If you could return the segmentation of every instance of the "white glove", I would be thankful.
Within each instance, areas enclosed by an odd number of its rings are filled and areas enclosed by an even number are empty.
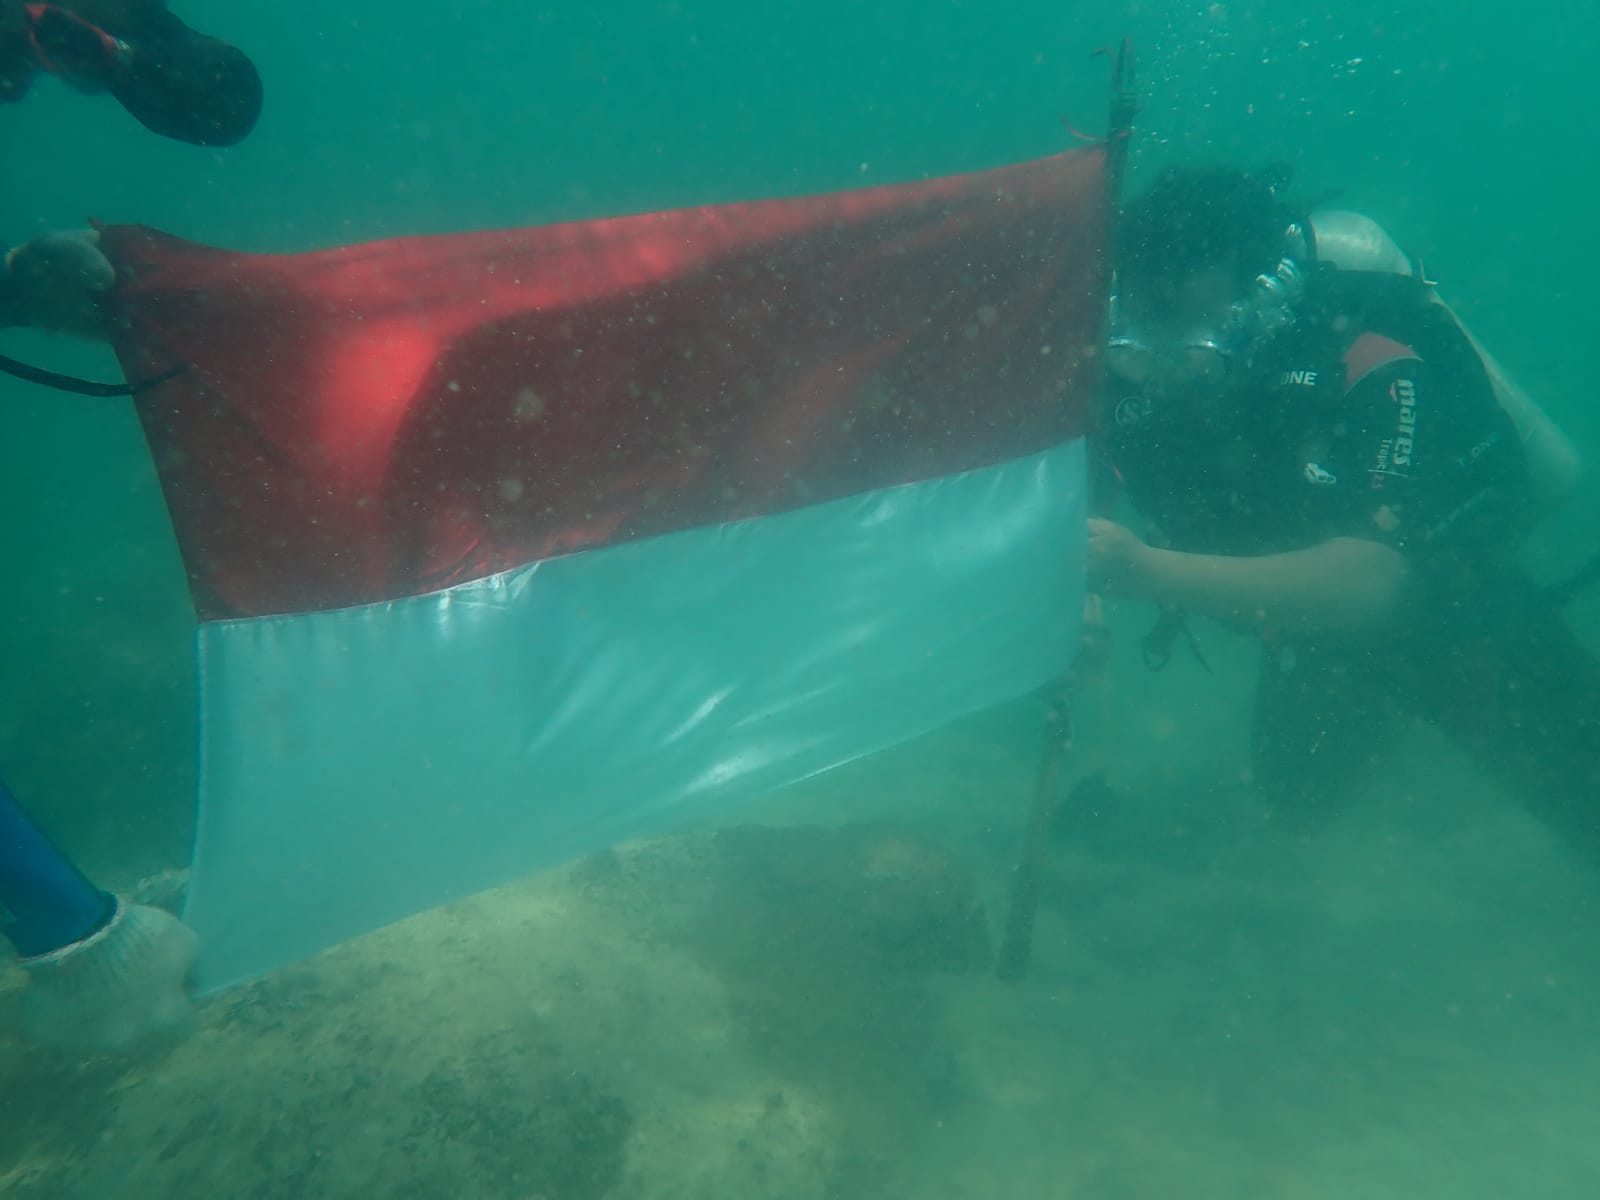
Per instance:
[[[100,249],[98,232],[90,230],[45,233],[9,251],[5,256],[4,318],[8,322],[100,340],[105,336],[104,320],[99,309],[99,298],[115,285],[115,270]]]
[[[163,909],[119,901],[115,915],[105,927],[81,941],[21,963],[29,979],[23,1002],[23,1032],[38,1044],[69,1052],[116,1053],[146,1040],[181,1033],[190,1022],[191,1010],[185,984],[198,950],[198,935]]]

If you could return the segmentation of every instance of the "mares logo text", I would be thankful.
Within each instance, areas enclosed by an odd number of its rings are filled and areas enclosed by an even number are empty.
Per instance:
[[[1375,463],[1370,471],[1373,489],[1382,489],[1387,476],[1405,477],[1413,461],[1416,420],[1416,398],[1414,380],[1401,378],[1390,386],[1389,393],[1398,410],[1396,435],[1383,440],[1378,447]]]
[[[1412,460],[1416,401],[1414,382],[1409,379],[1400,379],[1391,386],[1390,395],[1399,408],[1397,436],[1394,440],[1390,463],[1391,468],[1409,466]]]

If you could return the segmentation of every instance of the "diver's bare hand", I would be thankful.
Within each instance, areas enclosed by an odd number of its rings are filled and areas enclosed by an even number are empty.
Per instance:
[[[1121,524],[1098,518],[1090,518],[1088,522],[1088,555],[1087,570],[1089,591],[1098,593],[1138,595],[1143,587],[1150,548],[1133,532]]]
[[[115,285],[115,270],[99,247],[99,234],[91,230],[45,233],[11,250],[5,257],[4,295],[6,315],[11,323],[98,340],[106,336],[105,321],[100,308],[101,297]]]

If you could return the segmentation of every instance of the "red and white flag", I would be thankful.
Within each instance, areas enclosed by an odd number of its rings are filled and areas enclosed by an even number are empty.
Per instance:
[[[1081,438],[1097,373],[1108,272],[1106,155],[1096,147],[992,171],[816,197],[717,206],[500,232],[400,239],[295,255],[249,255],[202,247],[139,227],[108,227],[102,242],[118,269],[116,350],[130,379],[183,369],[136,400],[191,582],[199,622],[202,712],[200,821],[187,918],[204,937],[203,985],[224,986],[420,910],[895,744],[1045,684],[1069,666],[1081,611],[1085,469]]]

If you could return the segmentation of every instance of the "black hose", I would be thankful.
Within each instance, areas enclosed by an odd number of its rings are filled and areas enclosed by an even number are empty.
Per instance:
[[[179,364],[156,376],[141,381],[118,383],[106,383],[82,379],[32,366],[0,354],[0,371],[31,383],[74,394],[101,398],[130,396],[160,385],[178,375],[184,368],[184,364]]]

